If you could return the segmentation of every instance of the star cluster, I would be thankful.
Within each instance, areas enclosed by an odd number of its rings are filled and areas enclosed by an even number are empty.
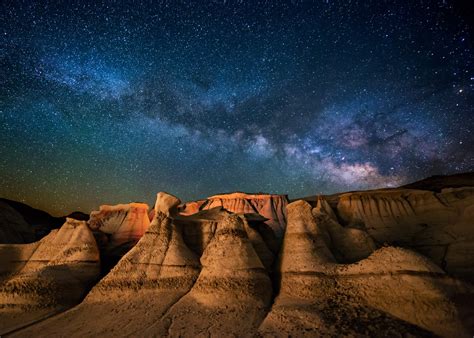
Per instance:
[[[451,1],[187,1],[24,1],[3,1],[1,5],[0,88],[0,194],[61,215],[72,210],[89,211],[100,204],[139,201],[153,202],[154,193],[164,189],[186,200],[234,190],[286,193],[293,197],[349,190],[394,186],[435,174],[447,174],[474,170],[474,48],[473,28],[467,14],[470,5]]]

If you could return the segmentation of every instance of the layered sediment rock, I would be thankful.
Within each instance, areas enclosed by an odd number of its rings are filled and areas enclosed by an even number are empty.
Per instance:
[[[61,335],[67,330],[68,336],[101,335],[116,336],[135,335],[142,335],[143,330],[157,322],[172,305],[188,292],[199,274],[199,264],[198,259],[185,245],[171,218],[165,215],[170,213],[162,203],[164,199],[159,198],[154,210],[160,210],[155,216],[148,230],[140,240],[118,263],[91,291],[81,304],[70,311],[42,323],[33,328],[22,331],[20,335],[27,335],[41,332],[45,335]]]
[[[235,215],[229,215],[218,223],[215,235],[206,248],[201,258],[202,270],[197,281],[189,293],[171,308],[161,321],[144,333],[148,335],[165,332],[172,336],[195,336],[199,335],[214,336],[245,336],[254,334],[258,326],[263,319],[271,301],[271,282],[269,277],[247,236],[241,218]]]
[[[112,206],[108,205],[104,205],[100,207],[99,211],[95,211],[91,212],[90,219],[88,223],[92,230],[97,230],[110,235],[110,246],[117,247],[130,242],[137,242],[143,235],[147,229],[150,223],[148,216],[148,205],[141,203],[132,203],[128,204],[121,204]]]
[[[101,254],[102,268],[103,273],[107,272],[138,242],[150,225],[150,220],[148,216],[148,205],[143,203],[132,203],[128,204],[121,204],[112,206],[108,205],[100,206],[99,211],[92,211],[88,223],[90,228],[94,231],[94,235],[98,243]]]
[[[429,191],[401,189],[361,192],[341,194],[338,198],[336,208],[337,216],[344,225],[366,231],[375,242],[379,244],[387,243],[411,248],[429,257],[439,266],[449,273],[474,281],[474,188],[467,188],[444,189],[439,193]]]
[[[211,196],[207,200],[187,203],[181,207],[182,213],[186,215],[190,215],[196,210],[206,210],[218,207],[222,207],[231,212],[241,214],[252,213],[256,213],[261,215],[267,219],[266,223],[274,232],[277,237],[281,238],[285,228],[286,222],[286,207],[288,200],[287,195],[255,194],[249,194],[238,192],[223,194]]]
[[[332,252],[340,263],[352,263],[368,257],[377,248],[375,243],[368,233],[363,230],[348,226],[344,227],[339,224],[336,216],[326,200],[319,196],[316,207],[312,211],[313,216],[318,225],[321,232],[325,235],[326,243]]]
[[[469,306],[451,300],[460,298],[472,299],[472,287],[446,276],[442,270],[427,259],[409,250],[397,248],[381,248],[366,259],[354,264],[344,265],[336,263],[333,255],[327,246],[327,239],[322,228],[312,214],[311,206],[307,202],[297,201],[288,205],[288,222],[281,252],[281,278],[280,291],[270,312],[260,327],[260,334],[273,336],[328,335],[397,335],[402,332],[417,335],[436,334],[450,336],[465,336],[472,330],[473,320],[467,320],[472,314]],[[316,213],[324,213],[323,208],[318,208]]]
[[[56,313],[74,305],[79,302],[99,275],[99,253],[94,237],[84,221],[68,220],[59,230],[54,230],[39,242],[25,245],[8,245],[0,250],[2,254],[2,261],[7,267],[1,267],[6,276],[0,287],[0,334],[5,333]]]
[[[406,335],[470,337],[474,331],[474,287],[463,279],[456,279],[452,274],[466,278],[472,275],[472,248],[474,209],[474,188],[464,187],[448,189],[438,183],[439,190],[391,189],[349,193],[314,198],[311,205],[301,200],[287,205],[288,227],[279,239],[262,211],[272,195],[251,195],[239,193],[217,196],[191,204],[179,205],[179,198],[159,192],[148,230],[139,241],[99,283],[77,307],[13,333],[19,336],[35,336],[39,333],[49,336],[274,336],[398,336]],[[11,309],[21,309],[22,326],[59,310],[56,304],[73,304],[64,297],[58,300],[47,291],[56,287],[49,277],[50,273],[30,269],[34,255],[42,250],[42,241],[24,245],[0,245],[0,327],[5,317],[11,324],[20,317],[20,311],[11,316]],[[142,227],[130,224],[125,207],[94,216],[91,223],[108,243],[135,243],[131,233]],[[35,310],[35,304],[45,304],[41,313]],[[146,224],[146,207],[139,218]],[[52,271],[61,271],[68,261]],[[128,235],[114,238],[120,232]],[[275,220],[275,213],[266,213]],[[55,305],[45,303],[50,298]]]
[[[180,214],[175,217],[175,222],[182,230],[184,240],[189,247],[200,257],[207,246],[211,241],[215,234],[218,223],[231,214],[231,213],[222,207],[216,207],[214,208],[200,211],[197,213],[187,216]],[[244,229],[254,248],[257,254],[266,268],[270,271],[275,257],[274,253],[271,251],[259,231],[259,226],[267,219],[257,214],[239,214],[244,226]],[[270,238],[270,243],[273,244]]]

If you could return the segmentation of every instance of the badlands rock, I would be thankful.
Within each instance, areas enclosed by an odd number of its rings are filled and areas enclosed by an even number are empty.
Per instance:
[[[119,262],[91,291],[81,304],[70,311],[45,321],[35,326],[20,332],[19,336],[28,336],[40,332],[46,336],[121,336],[132,335],[143,336],[144,330],[158,322],[170,307],[189,291],[199,273],[199,263],[197,258],[186,246],[171,219],[162,212],[158,212],[148,230],[140,240]],[[155,331],[155,335],[161,335],[165,332]]]
[[[383,248],[376,251],[368,258],[354,264],[345,265],[337,264],[328,247],[324,232],[312,214],[310,205],[302,200],[288,205],[288,222],[281,252],[280,291],[270,312],[260,327],[259,333],[264,336],[338,335],[397,336],[404,334],[422,335],[467,336],[473,329],[472,311],[469,305],[470,301],[458,302],[452,301],[458,299],[473,299],[473,287],[446,276],[441,269],[422,256],[405,249],[393,248]]]
[[[352,263],[368,257],[377,248],[372,238],[365,231],[351,227],[343,227],[338,223],[337,218],[327,201],[323,198],[319,196],[316,207],[312,211],[314,217],[320,229],[328,234],[329,240],[326,241],[329,247],[339,262],[344,263]]]
[[[267,312],[271,299],[272,288],[270,280],[261,262],[247,237],[241,218],[235,215],[229,215],[218,223],[215,235],[205,250],[200,260],[203,267],[198,279],[190,292],[171,308],[161,321],[143,333],[147,336],[161,332],[166,332],[172,336],[246,336],[253,335]]]
[[[92,230],[97,230],[110,235],[110,245],[115,247],[132,242],[137,242],[143,235],[147,229],[150,223],[148,216],[148,205],[141,203],[132,203],[128,204],[121,204],[112,206],[108,205],[100,206],[100,210],[91,212],[90,219],[88,223]]]
[[[230,212],[242,214],[249,213],[257,213],[268,219],[266,222],[273,230],[277,237],[281,238],[285,228],[286,222],[286,207],[288,200],[287,195],[253,194],[249,194],[238,192],[233,193],[216,195],[210,197],[202,203],[202,201],[186,203],[182,208],[183,212],[188,215],[199,206],[199,210],[206,210],[221,206]]]
[[[175,217],[175,224],[179,225],[182,230],[184,240],[189,247],[200,257],[207,246],[213,238],[217,228],[217,224],[230,215],[231,213],[222,207],[216,207],[214,208],[200,211],[197,213],[187,216],[180,214]],[[260,224],[267,220],[258,214],[240,214],[239,216],[242,220],[245,231],[257,254],[266,268],[270,271],[274,260],[275,255],[268,247],[262,236],[257,229]]]
[[[108,205],[100,206],[100,210],[91,212],[90,218],[88,222],[89,226],[93,231],[101,253],[102,269],[102,273],[108,272],[138,241],[143,235],[150,225],[150,221],[148,215],[148,205],[141,203],[132,203],[128,204],[121,204],[112,206]]]
[[[54,230],[39,242],[25,245],[11,245],[6,248],[0,248],[2,255],[2,262],[8,266],[1,269],[9,275],[0,286],[0,334],[4,334],[10,331],[57,313],[66,309],[79,302],[99,275],[99,252],[93,236],[85,222],[67,219],[66,223],[58,230]],[[4,257],[5,254],[16,256]]]
[[[165,192],[159,192],[157,195],[156,202],[154,210],[154,212],[159,212],[163,213],[167,216],[174,216],[178,211],[178,207],[181,203],[181,201],[176,197],[172,195]]]
[[[342,194],[338,197],[336,213],[343,224],[348,227],[358,228],[367,232],[379,245],[387,243],[411,248],[429,257],[437,264],[451,274],[469,279],[474,281],[474,188],[467,188],[444,189],[439,193],[430,191],[401,189],[360,192]]]

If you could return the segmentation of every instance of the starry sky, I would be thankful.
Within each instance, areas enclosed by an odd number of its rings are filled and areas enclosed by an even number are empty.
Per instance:
[[[0,194],[59,215],[78,210],[89,212],[99,205],[143,201],[153,204],[156,191],[165,190],[187,201],[229,191],[284,193],[293,197],[400,185],[434,174],[449,174],[474,170],[474,31],[470,1],[307,1],[106,1],[65,1],[3,0],[0,5]]]

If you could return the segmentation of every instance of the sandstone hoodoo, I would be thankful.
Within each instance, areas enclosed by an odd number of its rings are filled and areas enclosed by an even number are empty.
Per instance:
[[[202,270],[197,281],[189,293],[173,306],[160,323],[146,331],[145,336],[164,331],[163,325],[171,336],[195,336],[199,335],[214,336],[230,335],[247,336],[254,334],[268,309],[271,300],[272,290],[271,282],[263,265],[248,238],[241,218],[230,214],[219,221],[215,234],[205,250],[201,258]]]
[[[119,262],[91,291],[81,304],[72,310],[42,323],[39,327],[43,335],[61,335],[66,326],[71,336],[98,335],[107,334],[113,336],[142,335],[144,330],[158,322],[168,309],[189,291],[198,276],[200,267],[198,259],[185,245],[171,218],[166,215],[170,213],[170,205],[165,202],[172,196],[159,195],[155,207],[156,213],[150,226],[141,239]],[[37,332],[37,328],[26,329],[22,334],[33,334]]]
[[[12,264],[15,266],[3,268],[6,275],[0,286],[0,334],[5,334],[15,329],[35,322],[62,311],[78,303],[99,276],[99,253],[94,237],[84,221],[78,221],[68,218],[66,222],[59,230],[54,230],[39,242],[25,245],[18,245],[4,249],[0,245],[0,253],[14,255],[7,263],[2,257],[2,263]]]
[[[228,217],[231,213],[222,207],[217,207],[200,211],[194,214],[187,216],[180,214],[175,217],[175,222],[182,230],[184,240],[191,249],[197,254],[201,256],[207,246],[214,236],[219,222]],[[272,237],[273,232],[270,229],[270,234],[264,230],[269,226],[264,223],[267,219],[257,214],[238,214],[244,225],[244,229],[254,248],[265,267],[270,271],[271,270],[275,255],[271,249],[278,246],[276,238]]]

